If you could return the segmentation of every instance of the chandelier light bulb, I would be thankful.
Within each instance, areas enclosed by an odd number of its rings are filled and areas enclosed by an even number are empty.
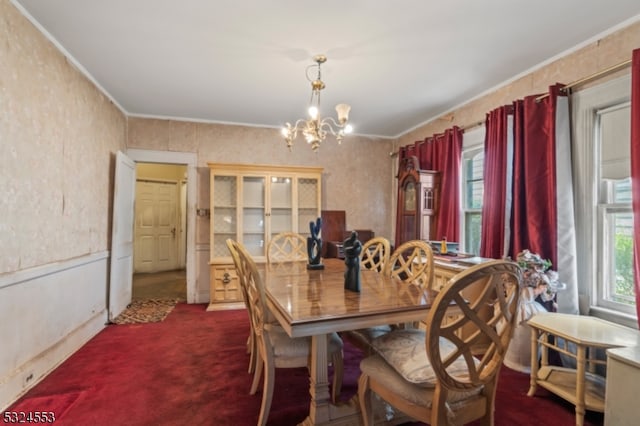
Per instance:
[[[315,106],[310,106],[308,110],[309,116],[312,118],[310,119],[316,120],[318,115],[318,108]]]

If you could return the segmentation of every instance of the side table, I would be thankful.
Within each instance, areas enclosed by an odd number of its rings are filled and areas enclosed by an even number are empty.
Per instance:
[[[593,317],[558,313],[539,313],[530,318],[527,323],[531,328],[531,374],[529,396],[534,396],[538,385],[544,388],[575,405],[576,425],[583,426],[585,410],[605,412],[605,379],[595,373],[595,366],[599,364],[605,365],[607,361],[595,359],[595,349],[600,348],[605,349],[619,347],[637,346],[640,342],[640,332],[623,326]],[[576,369],[549,365],[548,360],[548,351],[549,347],[576,360]],[[568,341],[576,345],[576,353],[571,352],[568,347]],[[538,363],[538,349],[541,350],[540,367]],[[557,338],[563,339],[564,344],[560,345]]]

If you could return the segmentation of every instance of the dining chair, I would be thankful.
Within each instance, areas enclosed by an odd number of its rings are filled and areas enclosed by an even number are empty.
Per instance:
[[[398,279],[408,285],[414,285],[422,288],[431,289],[433,284],[434,276],[434,270],[433,253],[431,247],[427,242],[420,240],[411,240],[402,244],[394,250],[390,257],[385,270],[383,273]],[[408,327],[419,328],[419,322],[414,323],[385,325],[369,328],[355,330],[349,340],[368,354],[372,353],[370,345],[372,340],[394,329]]]
[[[415,329],[395,330],[371,341],[377,353],[362,360],[360,364],[361,374],[358,383],[358,397],[365,426],[373,424],[372,401],[373,392],[396,409],[419,421],[434,425],[464,424],[479,419],[482,425],[493,425],[498,376],[516,324],[519,287],[522,280],[521,269],[516,263],[504,260],[494,260],[470,268],[454,276],[437,295],[427,316],[426,330]],[[451,323],[448,311],[453,304],[464,313]],[[481,355],[474,356],[474,349],[483,341],[486,349]],[[493,314],[487,318],[480,313],[489,305]],[[473,298],[464,290],[474,285]]]
[[[284,232],[274,235],[267,245],[267,261],[270,263],[278,262],[297,261],[308,260],[307,245],[307,241],[305,237],[300,234],[292,232]]]
[[[250,307],[249,311],[258,353],[250,394],[255,394],[264,370],[262,401],[258,424],[265,425],[268,419],[273,393],[276,368],[294,368],[305,367],[310,368],[311,350],[311,337],[305,337],[291,338],[272,316],[267,305],[266,292],[261,276],[252,257],[240,243],[233,241],[232,243],[238,253],[240,268],[243,272],[243,278],[240,283],[245,286]],[[330,333],[327,338],[327,358],[333,363],[333,381],[331,398],[334,403],[338,400],[342,384],[343,366],[343,343],[337,333]]]
[[[361,253],[360,254],[360,265],[361,269],[375,270],[379,272],[384,272],[389,261],[391,252],[390,243],[385,237],[375,237],[370,239],[363,244]]]
[[[363,244],[360,256],[360,267],[364,270],[374,270],[380,273],[386,273],[391,251],[389,241],[383,237],[374,237]],[[379,325],[381,326],[368,327],[360,329],[344,331],[340,333],[341,337],[347,340],[362,351],[367,355],[371,355],[371,350],[370,341],[383,334],[388,332],[392,329],[390,325]]]
[[[411,240],[402,244],[394,250],[390,257],[386,273],[407,283],[412,283],[420,287],[429,289],[433,286],[434,272],[433,251],[428,243],[422,240]]]
[[[248,371],[248,373],[254,373],[256,364],[257,353],[256,340],[254,336],[254,328],[252,323],[253,319],[250,313],[251,307],[249,303],[246,287],[243,283],[245,272],[242,268],[244,267],[237,249],[237,243],[231,239],[227,239],[226,243],[236,269],[237,276],[240,281],[240,287],[245,307],[249,313],[250,329],[246,344],[247,352],[250,356]]]

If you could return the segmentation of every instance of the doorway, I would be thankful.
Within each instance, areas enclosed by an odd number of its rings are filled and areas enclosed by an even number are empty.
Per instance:
[[[161,165],[171,167],[182,167],[179,176],[187,178],[172,180],[180,180],[178,202],[182,207],[182,212],[178,217],[178,224],[176,228],[176,237],[179,242],[177,252],[179,270],[157,272],[158,277],[146,276],[138,276],[138,272],[133,274],[134,281],[140,278],[146,278],[147,282],[152,282],[156,279],[171,283],[162,286],[176,288],[176,281],[181,279],[186,290],[186,302],[191,303],[198,303],[196,295],[196,274],[195,209],[197,189],[197,174],[196,167],[197,157],[195,153],[176,152],[130,149],[126,153],[136,164],[136,170],[140,164],[142,168],[148,165]],[[155,179],[162,180],[171,180],[161,174],[156,175]],[[181,227],[184,231],[178,239],[178,227]]]
[[[186,203],[187,167],[183,165],[137,162],[136,167],[136,178],[134,218],[134,271],[132,283],[132,300],[157,299],[168,299],[186,301]]]

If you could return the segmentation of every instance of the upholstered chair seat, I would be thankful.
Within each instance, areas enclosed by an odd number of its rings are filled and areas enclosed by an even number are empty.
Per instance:
[[[415,405],[430,409],[433,399],[433,394],[435,390],[435,383],[415,383],[407,381],[396,369],[388,364],[379,354],[363,359],[360,365],[361,371],[374,379],[383,383],[388,387],[389,391],[397,395]],[[466,392],[450,392],[446,403],[451,404],[477,396],[478,400],[478,404],[485,404],[481,395],[482,388],[476,388]]]

